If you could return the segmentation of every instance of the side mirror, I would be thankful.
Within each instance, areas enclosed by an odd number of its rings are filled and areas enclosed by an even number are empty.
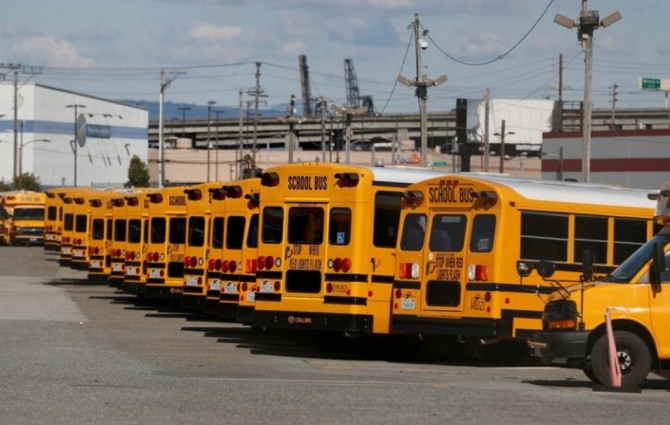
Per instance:
[[[649,273],[649,279],[651,284],[656,285],[660,285],[662,278],[662,273],[666,271],[665,254],[663,248],[664,245],[660,243],[656,243],[653,245],[652,258],[652,262]]]
[[[520,277],[524,278],[529,276],[534,268],[533,263],[522,261],[517,261],[517,272]]]
[[[555,264],[552,262],[544,260],[542,260],[538,262],[537,267],[537,271],[540,276],[544,278],[549,278],[554,274],[555,270]]]
[[[582,253],[582,277],[583,281],[591,281],[593,278],[593,253],[589,250],[584,250]]]

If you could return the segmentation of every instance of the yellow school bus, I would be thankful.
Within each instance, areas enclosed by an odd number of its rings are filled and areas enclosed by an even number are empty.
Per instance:
[[[204,311],[206,294],[208,289],[208,265],[212,251],[211,243],[212,237],[212,226],[213,212],[216,194],[215,190],[221,188],[221,183],[204,183],[185,188],[187,219],[186,242],[184,250],[184,266],[182,302],[182,308],[202,312]]]
[[[4,194],[0,192],[0,245],[7,245],[8,243],[7,235],[7,231],[9,224],[9,218],[10,220],[9,214],[5,208],[2,201]]]
[[[145,296],[149,298],[161,298],[180,302],[183,290],[184,264],[187,216],[185,187],[178,186],[160,189],[149,194],[149,204],[150,230],[146,256],[147,262],[147,271]]]
[[[111,191],[99,191],[89,197],[90,212],[90,234],[88,248],[89,253],[88,280],[93,283],[107,284],[111,271],[111,258],[110,245],[113,238],[113,204],[112,199],[118,194]]]
[[[268,169],[261,177],[260,197],[261,201],[255,300],[252,325],[257,327],[333,331],[357,334],[385,333],[389,332],[389,308],[395,265],[395,249],[398,229],[402,191],[406,186],[437,174],[419,169],[364,167],[326,163],[298,163]]]
[[[393,284],[392,332],[453,335],[463,342],[513,340],[521,342],[541,328],[542,310],[548,294],[560,288],[532,272],[521,286],[517,273],[518,260],[531,267],[544,258],[556,261],[559,279],[578,280],[583,249],[590,249],[595,255],[595,261],[601,271],[611,271],[653,234],[652,218],[654,203],[648,199],[646,191],[594,184],[530,180],[499,176],[450,175],[433,178],[410,186],[404,191],[400,233],[396,254],[397,267]]]
[[[122,290],[129,293],[137,295],[143,295],[145,291],[146,281],[146,255],[148,242],[149,212],[149,205],[148,192],[144,190],[131,190],[123,193],[125,211],[125,215],[127,220],[127,233],[124,256],[124,279],[122,285]]]
[[[87,270],[89,265],[88,251],[90,218],[91,208],[88,198],[96,192],[91,191],[79,194],[73,197],[74,208],[73,213],[73,226],[71,240],[71,257],[70,268],[78,270]]]
[[[45,209],[46,196],[43,192],[23,191],[5,192],[0,199],[3,209],[8,218],[4,222],[4,240],[11,245],[35,245],[44,243]]]
[[[223,202],[225,206],[225,230],[221,235],[223,248],[220,262],[209,263],[219,272],[219,285],[210,285],[206,300],[207,312],[212,311],[219,318],[227,320],[238,320],[240,306],[246,310],[247,319],[243,319],[243,323],[250,323],[250,308],[254,304],[255,278],[257,255],[258,214],[260,182],[260,178],[251,178],[230,183],[221,188],[225,198]],[[244,304],[245,300],[251,304]]]
[[[670,363],[670,270],[670,182],[664,182],[659,194],[652,195],[652,199],[658,199],[655,217],[657,224],[663,227],[659,232],[624,261],[618,268],[604,275],[597,265],[590,262],[592,252],[586,253],[582,271],[583,278],[577,285],[554,278],[566,288],[554,293],[544,308],[542,331],[534,335],[529,343],[545,364],[582,368],[586,375],[593,383],[607,387],[619,386],[625,389],[634,389],[642,385],[651,370],[661,373]],[[542,262],[536,270],[547,278],[552,278],[558,265],[554,262]],[[617,365],[611,363],[609,345],[616,349],[616,357],[620,373],[612,374]],[[612,330],[608,339],[606,315],[610,318]],[[524,268],[520,266],[521,275],[525,276]]]
[[[122,288],[125,278],[125,259],[126,245],[128,234],[128,220],[126,210],[126,201],[123,193],[117,193],[111,200],[113,216],[112,223],[112,237],[109,242],[109,250],[110,274],[108,278],[108,284],[113,287]]]
[[[45,194],[45,230],[44,234],[45,240],[45,250],[60,253],[64,220],[64,211],[63,209],[65,202],[64,200],[66,196],[72,198],[75,194],[88,192],[90,188],[72,187],[63,187],[46,190]]]
[[[62,198],[58,194],[58,189],[54,189],[45,191],[45,216],[44,239],[44,251],[59,252],[60,248],[60,234],[62,223]]]

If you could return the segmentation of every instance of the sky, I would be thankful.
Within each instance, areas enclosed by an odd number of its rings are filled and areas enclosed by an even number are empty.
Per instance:
[[[212,100],[222,110],[239,104],[239,90],[245,90],[244,103],[252,99],[247,91],[255,86],[256,62],[260,62],[260,85],[268,105],[286,104],[291,95],[302,98],[298,56],[306,55],[312,97],[324,97],[333,105],[345,105],[347,98],[343,60],[352,59],[361,96],[372,96],[376,112],[419,112],[413,88],[396,83],[399,74],[414,81],[417,71],[412,24],[416,12],[427,46],[421,53],[422,72],[433,79],[446,74],[449,80],[428,90],[428,112],[448,112],[454,108],[457,98],[482,99],[487,88],[494,99],[558,99],[559,56],[563,55],[563,99],[578,102],[584,99],[584,56],[575,28],[568,29],[553,22],[555,14],[578,18],[583,0],[113,0],[24,0],[5,3],[0,19],[0,63],[22,65],[21,80],[115,100],[159,100],[161,69],[170,83],[165,90],[165,101],[203,105]],[[613,85],[616,85],[616,108],[664,107],[664,93],[638,90],[639,77],[670,78],[670,41],[667,29],[670,4],[667,0],[589,0],[587,9],[599,11],[601,19],[618,10],[624,19],[594,33],[593,99],[596,108],[612,108]],[[1,114],[12,105],[0,105]]]

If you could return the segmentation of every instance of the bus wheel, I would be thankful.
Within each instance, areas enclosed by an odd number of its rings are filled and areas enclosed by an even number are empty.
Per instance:
[[[582,369],[584,373],[588,378],[590,380],[594,383],[601,385],[602,384],[594,374],[592,364],[590,359],[584,363]]]
[[[651,370],[651,356],[650,351],[646,343],[639,336],[627,331],[615,331],[614,336],[616,344],[618,358],[622,374],[622,387],[636,387],[641,385]],[[603,335],[597,341],[592,349],[591,360],[593,375],[599,382],[608,385],[611,383],[607,335]]]

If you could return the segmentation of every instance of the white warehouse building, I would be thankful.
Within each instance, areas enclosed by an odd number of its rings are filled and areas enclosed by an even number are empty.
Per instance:
[[[37,177],[44,188],[62,186],[119,187],[127,181],[129,161],[135,154],[146,163],[148,152],[148,111],[144,108],[33,83],[19,83],[17,90],[12,82],[1,82],[0,87],[0,180],[10,184],[16,174],[32,173]]]

